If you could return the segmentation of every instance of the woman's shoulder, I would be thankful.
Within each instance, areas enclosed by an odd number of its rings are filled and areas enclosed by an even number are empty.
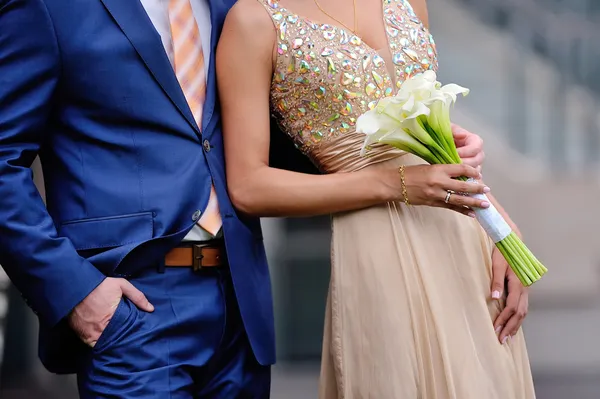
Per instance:
[[[276,42],[276,32],[271,16],[268,11],[260,0],[239,0],[230,10],[225,20],[219,41],[217,53],[217,63],[222,66],[232,61],[246,60],[246,64],[252,60],[263,60],[270,67],[273,61],[273,53]]]
[[[238,0],[230,10],[225,21],[225,28],[234,28],[244,34],[255,35],[253,36],[275,32],[272,19],[267,8],[261,0]]]

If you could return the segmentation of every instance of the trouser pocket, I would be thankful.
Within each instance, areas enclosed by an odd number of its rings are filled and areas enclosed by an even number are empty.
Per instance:
[[[99,353],[109,349],[119,342],[130,333],[137,320],[137,314],[138,310],[136,306],[129,301],[126,297],[122,297],[111,319],[102,333],[93,349],[93,352]]]

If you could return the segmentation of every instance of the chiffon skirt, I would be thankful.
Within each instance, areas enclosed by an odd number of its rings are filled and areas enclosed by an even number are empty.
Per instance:
[[[535,396],[526,347],[522,331],[502,346],[493,328],[493,321],[503,308],[504,301],[491,300],[491,254],[493,244],[475,220],[448,210],[421,206],[406,207],[402,202],[384,205],[333,216],[332,271],[326,314],[319,395],[321,399],[529,399]],[[420,163],[412,154],[371,167],[389,167],[395,165]]]

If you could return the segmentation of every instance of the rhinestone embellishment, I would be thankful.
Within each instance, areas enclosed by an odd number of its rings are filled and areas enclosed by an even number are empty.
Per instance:
[[[378,100],[386,96],[393,95],[404,80],[425,70],[437,68],[437,54],[433,38],[417,17],[407,0],[378,0],[383,2],[384,27],[388,42],[388,55],[376,51],[356,35],[338,26],[317,23],[281,7],[276,0],[261,0],[269,12],[277,29],[276,68],[272,81],[271,100],[273,114],[283,129],[294,141],[297,147],[309,157],[313,148],[324,141],[342,134],[352,132],[358,116],[375,106]]]

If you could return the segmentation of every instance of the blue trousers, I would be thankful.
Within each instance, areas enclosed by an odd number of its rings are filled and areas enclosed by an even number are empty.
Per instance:
[[[183,399],[200,398],[204,399],[269,398],[270,384],[270,367],[258,364],[252,352],[242,324],[229,272],[226,268],[207,268],[195,273],[191,268],[166,268],[163,273],[154,269],[145,271],[130,281],[146,295],[155,308],[153,314],[141,311],[127,299],[123,298],[112,318],[93,349],[84,358],[78,372],[79,393],[82,399],[112,398],[117,399]]]

